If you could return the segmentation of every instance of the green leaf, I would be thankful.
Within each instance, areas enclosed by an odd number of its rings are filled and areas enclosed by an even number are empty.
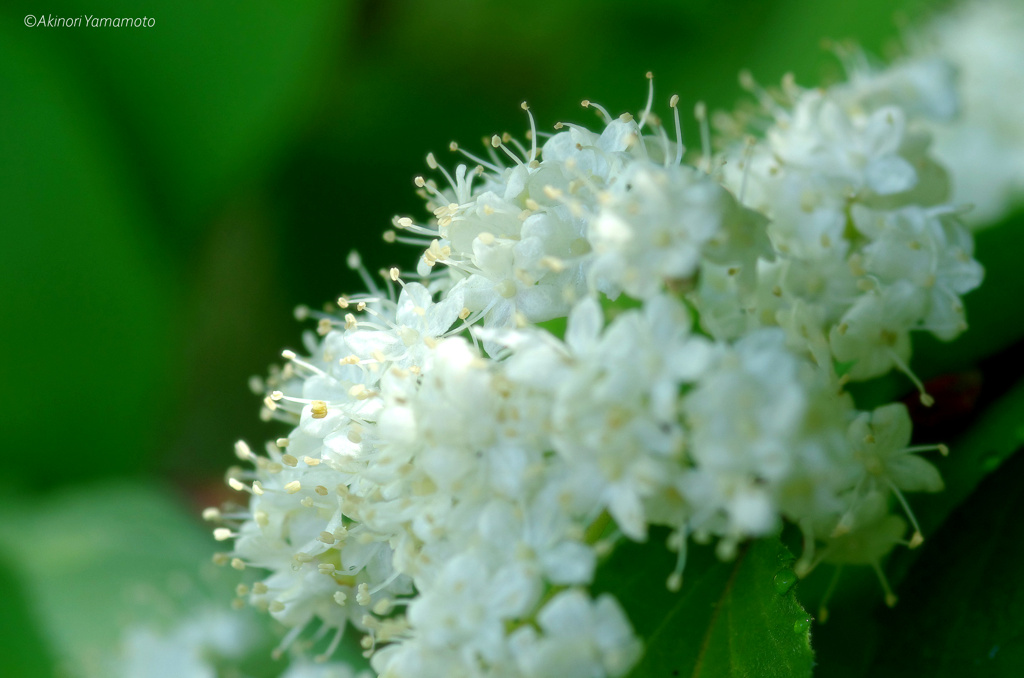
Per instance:
[[[36,486],[111,473],[126,473],[145,468],[167,411],[172,352],[176,341],[170,268],[151,238],[152,215],[128,187],[127,174],[105,141],[112,132],[108,121],[89,104],[89,92],[63,71],[60,62],[34,42],[23,25],[13,22],[0,23],[0,92],[0,216],[3,226],[0,265],[6,284],[0,298],[0,347],[8,358],[0,363],[0,408],[4,413],[0,428],[7,449],[24,461],[7,465],[7,471]]]
[[[794,595],[796,577],[790,568],[794,558],[776,537],[757,540],[743,547],[732,562],[718,561],[711,547],[690,545],[682,589],[677,593],[668,592],[665,583],[675,564],[675,556],[666,549],[663,539],[653,536],[646,544],[622,543],[599,569],[594,588],[596,592],[610,592],[621,602],[636,631],[645,641],[645,655],[630,675],[636,678],[654,676],[791,678],[811,675],[814,657],[810,645],[810,619]]]
[[[928,675],[938,678],[968,676],[1019,676],[1024,674],[1024,584],[1020,575],[1024,568],[1024,495],[1019,491],[1024,478],[1024,456],[1018,455],[980,484],[972,497],[957,510],[935,538],[925,546],[916,566],[911,570],[901,594],[901,604],[883,617],[883,644],[870,676]]]
[[[200,525],[178,501],[153,487],[109,483],[50,493],[34,499],[11,500],[10,493],[0,493],[7,500],[0,504],[0,554],[7,554],[15,575],[24,583],[24,598],[65,675],[77,678],[109,678],[111,665],[129,633],[143,630],[159,637],[170,637],[180,625],[210,614],[240,615],[249,644],[246,656],[239,658],[209,656],[224,678],[243,674],[255,678],[271,678],[283,672],[284,664],[270,661],[274,630],[283,635],[282,626],[249,608],[236,612],[229,609],[233,591],[240,581],[252,582],[255,577],[212,564],[215,544],[206,526]],[[350,633],[331,659],[360,668],[368,666],[358,644],[358,633]],[[330,639],[325,637],[308,649],[309,657],[324,650]],[[44,675],[0,671],[0,675]],[[0,588],[5,584],[0,570]]]
[[[885,570],[900,599],[897,609],[913,602],[914,593],[907,593],[899,585],[906,580],[912,586],[916,571],[928,567],[934,552],[928,545],[951,513],[969,497],[976,488],[1024,444],[1024,382],[1021,382],[984,412],[968,431],[950,445],[950,456],[931,458],[943,477],[947,489],[935,494],[912,494],[907,497],[926,537],[925,548],[913,550],[898,548],[891,553]],[[875,675],[866,671],[868,664],[845,659],[851,652],[859,658],[870,657],[879,639],[887,636],[876,628],[876,612],[882,607],[880,588],[873,574],[866,569],[845,568],[831,605],[831,622],[819,627],[817,649],[823,665],[843,664],[835,675],[848,676]],[[827,587],[834,570],[820,566],[805,584],[805,600],[815,604]]]
[[[1024,380],[993,405],[989,407],[967,433],[952,443],[948,457],[932,459],[945,481],[945,491],[933,494],[913,494],[909,499],[926,537],[937,529],[957,506],[967,499],[983,479],[997,469],[1003,462],[1024,445]],[[919,551],[896,550],[891,559],[889,570],[895,583],[899,582],[912,561],[919,555]]]
[[[45,8],[26,6],[21,13],[4,12],[4,23],[16,27],[27,39],[46,50],[65,58],[68,75],[94,93],[95,101],[117,128],[117,135],[109,140],[134,170],[136,185],[174,219],[175,230],[169,245],[181,239],[182,229],[204,224],[200,216],[233,187],[256,178],[304,127],[299,121],[309,116],[319,79],[331,62],[327,57],[331,42],[336,42],[348,9],[325,0],[299,0],[282,4],[273,0],[222,0],[218,2],[184,4],[170,0],[109,0],[98,6],[85,0],[54,0],[44,9],[52,15],[83,19],[80,26],[62,29],[25,29],[20,22],[26,11],[33,14]],[[152,27],[126,28],[96,28],[85,25],[90,15],[100,17],[148,17],[154,20]]]
[[[25,584],[26,598],[62,664],[77,667],[75,675],[88,674],[102,657],[112,655],[127,624],[166,624],[198,605],[227,606],[233,584],[230,575],[212,564],[213,540],[175,502],[162,493],[140,486],[108,484],[50,493],[36,500],[0,504],[0,549],[9,555],[11,564]]]
[[[55,674],[50,657],[50,649],[40,633],[20,582],[14,572],[9,568],[5,558],[0,557],[0,598],[3,602],[0,606],[0,676],[23,676],[35,678],[47,678]]]

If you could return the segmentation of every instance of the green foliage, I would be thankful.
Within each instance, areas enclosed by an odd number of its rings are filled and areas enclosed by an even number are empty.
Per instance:
[[[958,508],[931,542],[926,544],[916,565],[910,570],[902,595],[903,602],[881,620],[885,642],[868,676],[928,675],[938,678],[969,676],[1020,676],[1024,670],[1024,584],[1020,576],[1024,568],[1024,523],[1019,518],[1024,512],[1024,496],[1019,489],[1024,477],[1024,456],[1018,455],[980,484],[971,499]]]
[[[1006,460],[1024,445],[1024,380],[985,410],[966,433],[950,443],[950,457],[932,459],[945,480],[946,489],[939,493],[910,495],[909,500],[926,536],[925,547],[914,551],[898,547],[890,556],[886,571],[900,598],[893,618],[926,614],[913,610],[940,591],[951,598],[991,595],[1001,591],[1012,597],[1012,577],[971,579],[970,570],[961,568],[962,584],[956,591],[952,585],[935,583],[931,590],[917,588],[919,580],[932,581],[927,574],[954,551],[967,559],[996,559],[1002,551],[994,550],[989,556],[978,544],[1012,543],[1011,537],[1002,537],[1000,530],[1012,530],[1012,516],[1020,510],[994,496],[997,491],[1009,496],[1016,492],[1012,485],[1021,481],[1017,457],[1007,464]],[[880,627],[877,617],[881,608],[880,588],[871,573],[846,567],[831,606],[831,620],[818,628],[816,647],[823,665],[832,667],[829,676],[877,676],[870,662],[876,651],[891,664],[904,648],[893,636],[890,622]],[[815,606],[834,571],[830,568],[819,568],[805,586],[805,601]],[[970,524],[962,516],[958,523],[947,519],[960,505],[959,516],[971,515]],[[972,588],[997,583],[982,593]],[[952,634],[945,642],[955,645],[959,636]],[[1003,553],[1019,569],[1013,554]],[[1014,463],[1017,471],[1002,468]],[[995,562],[978,567],[1000,567]],[[927,614],[939,614],[938,608],[928,610]],[[999,661],[1008,661],[1011,652]],[[899,588],[905,581],[907,590]],[[1023,616],[1024,608],[1017,608]]]
[[[149,459],[138,450],[154,437],[160,411],[166,406],[165,391],[174,332],[168,311],[170,291],[167,265],[148,236],[153,220],[141,202],[125,185],[125,171],[105,141],[113,131],[89,104],[80,82],[68,77],[51,55],[42,50],[12,20],[0,23],[0,144],[0,203],[3,207],[4,243],[0,250],[0,267],[7,283],[0,297],[0,322],[7,359],[0,363],[2,429],[6,447],[25,462],[6,468],[36,485],[143,468]],[[43,457],[60,458],[55,464]]]
[[[51,663],[49,648],[43,637],[32,613],[30,602],[26,597],[21,583],[4,558],[0,558],[0,598],[3,602],[0,606],[0,635],[5,641],[4,651],[0,653],[0,676],[24,676],[34,678],[48,678],[54,675],[54,669]]]
[[[180,286],[197,267],[190,255],[214,211],[241,186],[261,181],[285,147],[294,143],[314,109],[310,104],[329,44],[339,44],[347,12],[324,0],[193,3],[116,1],[98,7],[79,0],[57,0],[49,5],[0,8],[0,159],[0,201],[5,239],[0,251],[0,269],[9,283],[0,299],[0,344],[18,359],[3,361],[0,381],[9,386],[0,397],[6,415],[0,427],[10,449],[59,448],[61,464],[22,464],[12,469],[15,476],[38,487],[111,474],[134,473],[152,468],[165,431],[175,429],[166,419],[184,388],[181,349],[193,335]],[[21,17],[44,10],[55,17],[154,17],[153,28],[27,28]],[[203,290],[198,299],[218,298],[215,290]]]
[[[814,657],[810,645],[810,618],[796,600],[791,554],[776,538],[764,538],[743,546],[733,561],[719,561],[710,546],[690,546],[682,588],[675,594],[666,589],[666,580],[675,565],[675,555],[666,550],[662,533],[655,533],[646,544],[622,543],[600,567],[594,589],[598,592],[609,591],[621,602],[640,637],[645,638],[645,652],[640,664],[629,674],[634,677],[661,676],[784,678],[810,677]]]
[[[307,72],[323,70],[327,64],[315,60],[336,36],[338,9],[326,0],[300,0],[283,4],[269,0],[228,0],[212,3],[188,3],[154,0],[141,4],[130,0],[110,0],[99,7],[84,0],[56,0],[45,7],[29,6],[24,11],[40,11],[63,17],[154,17],[153,28],[111,29],[81,27],[63,30],[22,28],[20,15],[4,17],[4,21],[37,47],[61,56],[68,74],[88,87],[89,95],[116,127],[111,141],[117,154],[130,166],[144,168],[139,186],[173,217],[182,218],[184,226],[199,225],[199,210],[209,209],[232,184],[256,177],[297,133],[296,119],[311,112],[302,109],[314,81]]]
[[[977,485],[1000,466],[1003,462],[1024,445],[1024,381],[1021,381],[1008,393],[987,409],[966,433],[951,444],[949,457],[934,460],[945,481],[945,491],[934,494],[913,496],[913,507],[926,535],[932,533],[944,522],[951,512],[972,494],[978,492]],[[897,582],[908,565],[920,552],[904,552],[895,553],[891,569]]]
[[[182,511],[178,504],[163,494],[134,485],[107,485],[52,492],[41,505],[29,506],[6,503],[0,506],[0,549],[10,555],[10,563],[25,585],[25,597],[30,601],[45,637],[49,639],[61,663],[94,670],[98,658],[112,655],[127,625],[164,625],[205,603],[220,608],[227,605],[233,577],[214,566],[209,558],[214,549],[212,538]]]

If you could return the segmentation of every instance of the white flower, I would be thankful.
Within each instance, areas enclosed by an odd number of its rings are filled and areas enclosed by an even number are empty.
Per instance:
[[[911,422],[905,406],[900,403],[893,403],[876,409],[872,413],[862,412],[851,425],[848,434],[857,456],[863,462],[868,475],[902,490],[917,492],[939,492],[944,486],[936,467],[913,453],[934,447],[916,448],[909,447],[911,435]]]
[[[595,601],[588,600],[587,596],[576,588],[556,595],[539,613],[537,619],[540,633],[531,626],[521,627],[512,638],[516,662],[525,678],[588,678],[624,675],[639,657],[641,648],[617,602],[610,595],[603,595]]]
[[[989,224],[1004,216],[1024,198],[1024,124],[1018,112],[1024,107],[1024,6],[1015,0],[966,0],[911,33],[912,64],[938,58],[950,62],[957,72],[957,88],[961,99],[958,115],[947,124],[934,124],[932,128],[935,138],[934,153],[952,174],[954,204],[975,206],[965,217],[973,228]]]
[[[677,166],[662,167],[647,162],[637,161],[629,165],[600,199],[600,209],[587,234],[596,255],[589,273],[598,288],[614,296],[621,290],[636,298],[649,298],[662,291],[667,283],[688,279],[694,275],[707,250],[716,249],[722,262],[752,267],[759,251],[748,241],[745,247],[728,249],[730,235],[735,239],[763,226],[757,217],[739,207],[732,196],[709,177],[694,168]]]
[[[240,659],[251,649],[253,633],[249,620],[229,612],[202,609],[183,619],[172,629],[164,631],[150,627],[131,627],[125,633],[117,659],[110,674],[119,678],[217,678],[216,660]]]
[[[914,116],[947,105],[943,69],[921,67],[820,91],[784,86],[784,102],[765,107],[767,138],[727,149],[724,177],[681,165],[683,150],[647,106],[641,116],[605,117],[602,131],[562,123],[538,153],[535,128],[528,148],[506,137],[492,137],[486,160],[464,151],[476,168],[459,165],[452,176],[428,156],[448,186],[416,178],[433,217],[423,225],[399,216],[389,237],[422,248],[417,281],[408,282],[393,268],[381,289],[362,268],[371,293],[339,299],[339,313],[316,314],[319,332],[268,379],[265,415],[293,427],[260,457],[241,444],[237,453],[253,470],[231,469],[228,484],[250,495],[248,506],[224,515],[216,538],[236,540],[223,562],[270,571],[244,594],[292,629],[280,651],[312,623],[334,632],[328,656],[348,624],[358,628],[374,669],[383,677],[600,678],[627,674],[642,648],[614,597],[588,597],[600,553],[620,537],[643,541],[652,525],[669,526],[679,555],[668,585],[677,588],[685,562],[687,534],[715,535],[724,556],[742,539],[768,535],[785,519],[799,524],[807,539],[806,565],[817,542],[825,542],[824,557],[842,560],[848,546],[881,524],[870,554],[875,563],[899,518],[886,519],[888,493],[937,489],[939,476],[907,446],[910,422],[897,406],[859,414],[843,388],[847,380],[908,369],[911,331],[926,329],[947,340],[963,329],[961,296],[981,282],[969,235],[939,198],[945,190]],[[536,325],[565,317],[563,339]]]

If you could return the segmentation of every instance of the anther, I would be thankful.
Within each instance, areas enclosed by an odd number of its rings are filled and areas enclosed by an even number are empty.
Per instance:
[[[371,602],[371,597],[369,591],[368,584],[362,582],[357,588],[356,602],[361,606],[369,606]]]
[[[235,443],[235,453],[238,458],[245,461],[251,461],[255,456],[249,447],[245,442],[240,440]]]

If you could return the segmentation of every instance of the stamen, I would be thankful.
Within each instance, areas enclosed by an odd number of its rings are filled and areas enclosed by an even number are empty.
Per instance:
[[[347,258],[347,264],[350,269],[356,271],[366,287],[366,289],[375,293],[379,289],[373,280],[368,271],[363,264],[360,256],[357,251],[353,250],[349,254]]]
[[[298,366],[308,370],[320,376],[328,376],[326,372],[306,361],[297,357],[296,353],[290,350],[284,350],[282,353],[282,357]]]
[[[584,99],[580,104],[585,108],[593,107],[598,111],[603,118],[605,125],[609,124],[613,121],[612,117],[604,107],[587,99]]]
[[[898,370],[910,379],[919,392],[919,398],[921,403],[926,407],[931,407],[934,403],[934,398],[928,394],[919,378],[914,374],[903,360],[898,355],[893,349],[889,348],[887,350],[890,358]]]
[[[712,169],[711,145],[710,140],[710,132],[707,113],[707,108],[705,102],[701,101],[695,105],[694,114],[700,126],[701,141],[702,147],[702,164],[706,169],[706,173],[710,174]]]
[[[674,570],[667,580],[666,584],[669,591],[677,592],[681,589],[687,554],[688,539],[685,525],[671,535],[669,544],[670,548],[677,551],[677,560]]]
[[[478,165],[496,173],[500,174],[504,168],[499,165],[492,163],[481,158],[460,147],[456,142],[452,141],[449,147],[452,152],[458,152]]]
[[[427,161],[428,167],[433,170],[439,170],[448,182],[454,192],[458,195],[459,191],[457,182],[452,177],[445,167],[438,164],[432,152],[427,154]]]
[[[819,609],[819,622],[823,624],[826,623],[829,617],[828,602],[831,598],[839,581],[843,566],[837,564],[832,578],[822,598]]]
[[[647,120],[653,105],[654,94],[653,79],[653,73],[649,70],[645,76],[649,83],[648,98],[644,109],[640,117],[640,120],[638,124],[638,129],[642,130]]]
[[[314,661],[318,663],[324,663],[332,656],[337,649],[343,637],[347,624],[338,628],[335,633],[333,638],[325,651],[315,657]]]
[[[529,156],[528,155],[530,164],[537,159],[537,132],[534,118],[526,101],[524,101],[520,104],[522,109],[527,112],[530,122],[530,136],[531,146]]]
[[[216,541],[225,541],[234,537],[238,535],[229,528],[221,527],[217,528],[213,531],[213,535]]]
[[[903,494],[895,484],[887,478],[885,479],[902,506],[915,531],[907,547],[912,549],[916,548],[922,544],[924,539],[920,526],[915,516]]]
[[[673,94],[670,99],[670,107],[673,111],[674,122],[676,137],[676,151],[675,166],[681,164],[685,149],[679,110],[678,108],[679,98],[678,94]]]
[[[500,148],[504,153],[518,165],[522,165],[524,164],[521,158],[516,155],[506,146],[498,135],[492,135],[490,142],[491,146],[496,149]]]
[[[871,563],[874,570],[884,591],[886,605],[891,608],[895,606],[898,600],[897,596],[893,592],[882,569],[877,561]]]
[[[238,458],[244,461],[253,461],[258,457],[251,450],[245,441],[240,440],[235,443],[235,453]]]
[[[271,653],[272,657],[276,660],[281,658],[284,653],[299,636],[305,628],[307,624],[300,624],[300,625],[293,627],[284,637],[279,645]],[[273,602],[277,603],[280,601],[275,601]],[[274,607],[272,603],[270,607]]]
[[[752,135],[747,137],[743,157],[743,171],[740,189],[737,198],[738,203],[742,205],[744,201],[744,197],[750,171],[752,153],[756,140]]]

